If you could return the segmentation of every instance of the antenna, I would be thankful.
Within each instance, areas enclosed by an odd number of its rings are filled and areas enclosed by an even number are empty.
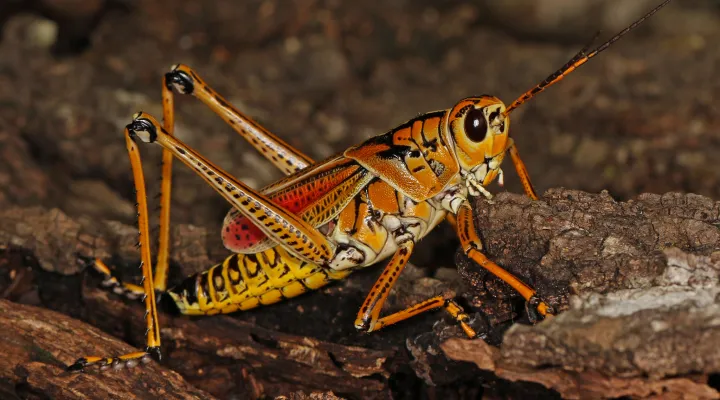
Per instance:
[[[609,47],[623,36],[638,26],[643,22],[668,4],[672,0],[666,0],[626,28],[590,52],[586,52],[598,36],[600,32],[598,32],[593,40],[589,44],[584,47],[562,67],[533,88],[526,92],[510,104],[503,113],[506,117],[511,111],[554,84],[560,81],[590,59],[597,55]]]

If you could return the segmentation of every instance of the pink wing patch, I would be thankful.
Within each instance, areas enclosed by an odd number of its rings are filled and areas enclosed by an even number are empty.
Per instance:
[[[265,239],[266,235],[258,227],[251,223],[249,219],[238,213],[232,219],[230,214],[229,214],[222,232],[222,238],[224,246],[231,251],[238,253],[244,253],[251,249]]]
[[[335,169],[319,175],[310,175],[306,180],[278,192],[269,194],[270,199],[290,212],[297,215],[323,196],[358,170],[359,166],[355,164],[353,169],[346,164]],[[246,253],[260,250],[255,248],[268,238],[263,231],[252,223],[250,219],[241,214],[238,210],[232,208],[225,218],[222,233],[223,245],[229,250],[238,253]]]

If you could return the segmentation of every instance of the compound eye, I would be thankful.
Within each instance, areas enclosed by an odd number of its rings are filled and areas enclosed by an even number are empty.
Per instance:
[[[480,109],[472,108],[466,115],[464,125],[465,133],[469,139],[475,142],[480,142],[485,139],[487,132],[487,123],[483,111]]]

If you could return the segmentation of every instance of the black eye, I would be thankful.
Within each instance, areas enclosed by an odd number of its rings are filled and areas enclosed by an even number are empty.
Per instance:
[[[483,113],[481,109],[477,109],[473,108],[466,114],[465,119],[464,125],[465,133],[469,139],[475,142],[481,142],[485,138],[487,131],[487,123]]]

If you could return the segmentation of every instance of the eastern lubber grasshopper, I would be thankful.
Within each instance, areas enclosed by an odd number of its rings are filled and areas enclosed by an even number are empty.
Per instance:
[[[463,99],[450,109],[423,114],[382,135],[370,139],[324,161],[316,163],[257,124],[228,103],[187,66],[177,64],[163,77],[163,124],[146,113],[137,113],[124,131],[137,194],[143,286],[120,283],[99,259],[92,265],[106,276],[105,284],[119,293],[145,297],[147,334],[147,350],[116,357],[83,357],[68,368],[79,371],[90,365],[105,367],[132,365],[153,355],[160,358],[160,339],[154,290],[166,292],[184,315],[210,315],[245,310],[291,298],[348,276],[352,271],[391,258],[359,310],[354,326],[361,331],[374,331],[432,309],[445,308],[470,338],[476,336],[462,308],[452,300],[438,295],[391,315],[380,317],[382,306],[418,241],[446,218],[455,226],[462,247],[469,257],[514,288],[543,317],[555,311],[537,296],[534,290],[485,256],[475,228],[468,196],[492,196],[484,187],[496,179],[502,184],[503,175],[500,165],[509,152],[527,195],[533,199],[538,198],[514,142],[509,136],[509,114],[520,105],[560,80],[601,52],[670,2],[666,1],[591,52],[585,46],[568,63],[506,107],[497,97],[485,95]],[[225,246],[234,253],[221,263],[191,277],[167,291],[171,162],[176,157],[196,172],[233,206],[225,218],[222,235]],[[287,176],[260,190],[254,190],[220,169],[174,136],[173,91],[198,97]],[[135,139],[163,146],[163,158],[159,247],[155,275],[152,274],[146,193],[140,157]]]

